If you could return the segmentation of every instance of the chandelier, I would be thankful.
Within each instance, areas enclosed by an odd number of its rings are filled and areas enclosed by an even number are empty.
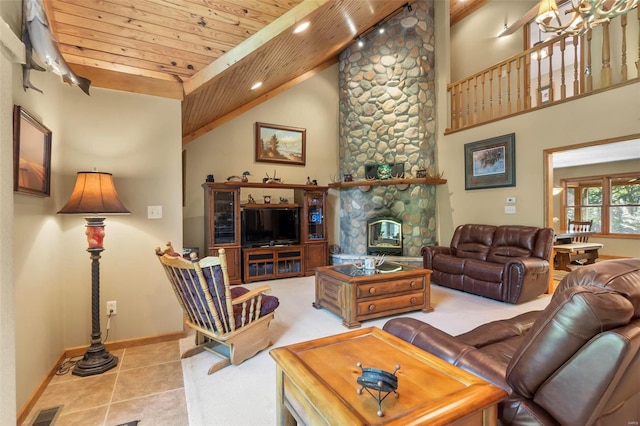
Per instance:
[[[570,0],[570,9],[563,14],[571,16],[569,18],[563,19],[558,10],[556,0],[540,0],[539,5],[538,15],[535,20],[542,32],[553,32],[572,35],[581,35],[596,26],[609,21],[611,19],[627,13],[638,5],[638,0]]]

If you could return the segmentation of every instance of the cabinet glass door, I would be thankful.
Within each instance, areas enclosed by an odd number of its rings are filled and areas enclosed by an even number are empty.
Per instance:
[[[308,216],[307,218],[308,228],[307,230],[308,240],[320,240],[325,238],[324,231],[324,213],[323,209],[324,205],[324,196],[320,193],[309,193],[307,196],[307,212]]]
[[[214,244],[231,244],[236,243],[235,238],[236,231],[235,204],[234,192],[232,191],[227,192],[217,191],[213,193],[214,201]]]

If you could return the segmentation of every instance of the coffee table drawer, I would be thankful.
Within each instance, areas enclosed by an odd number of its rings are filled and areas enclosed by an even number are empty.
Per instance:
[[[389,297],[373,300],[366,300],[358,301],[357,306],[357,317],[364,317],[368,315],[375,315],[380,316],[381,313],[387,312],[391,313],[421,309],[424,305],[424,292],[417,292],[415,293],[404,294],[393,297]]]
[[[374,283],[358,284],[356,298],[361,299],[368,297],[375,297],[397,293],[405,293],[415,291],[421,291],[424,287],[424,281],[423,277],[402,279],[379,283]]]

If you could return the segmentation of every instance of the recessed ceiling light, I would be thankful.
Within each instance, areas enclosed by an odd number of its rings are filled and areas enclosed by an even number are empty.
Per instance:
[[[293,30],[294,34],[296,34],[300,33],[304,31],[310,26],[310,22],[308,21],[306,21],[301,23]]]
[[[253,90],[257,89],[262,86],[263,83],[260,81],[261,82],[256,82],[251,88],[251,90]]]

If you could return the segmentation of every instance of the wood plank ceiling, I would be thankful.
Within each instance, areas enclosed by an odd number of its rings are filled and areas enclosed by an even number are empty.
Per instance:
[[[92,86],[172,98],[182,100],[182,125],[183,143],[188,142],[296,83],[336,62],[338,54],[353,42],[354,38],[395,13],[402,13],[407,0],[130,0],[43,0],[48,18],[64,58],[76,73],[92,81]],[[488,0],[466,0],[465,4],[459,4],[460,0],[451,0],[451,25],[473,12],[475,3],[484,3]],[[292,32],[295,27],[306,20],[312,25],[299,35]],[[258,81],[263,82],[260,88],[251,91],[251,86]]]

